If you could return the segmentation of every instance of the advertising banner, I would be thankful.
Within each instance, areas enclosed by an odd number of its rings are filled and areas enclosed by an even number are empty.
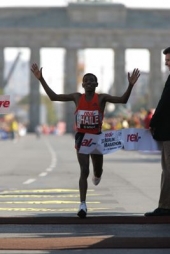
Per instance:
[[[8,114],[10,111],[10,95],[0,95],[0,114]]]
[[[90,134],[85,134],[84,138],[83,138],[79,152],[79,153],[90,154],[107,154],[115,152],[120,149],[131,150],[152,151],[158,151],[160,150],[160,146],[159,142],[155,141],[152,136],[149,130],[145,129],[127,128],[129,129],[111,130],[107,131],[103,131],[100,135]]]

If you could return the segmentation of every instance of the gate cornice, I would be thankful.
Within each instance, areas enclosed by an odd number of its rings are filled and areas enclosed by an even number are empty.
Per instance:
[[[80,4],[70,4],[66,7],[40,8],[0,8],[0,47],[33,47],[39,45],[39,47],[52,47],[75,48],[113,48],[117,47],[134,48],[146,48],[158,46],[165,47],[169,45],[170,29],[169,31],[170,15],[170,10],[154,9],[135,9],[127,8],[123,5],[119,4],[94,4],[84,5]]]
[[[80,49],[87,48],[115,48],[119,47],[130,48],[147,48],[159,46],[163,48],[169,46],[170,31],[165,30],[160,30],[146,29],[142,31],[137,29],[106,29],[98,28],[94,30],[88,28],[83,30],[79,28],[75,29],[47,29],[45,30],[41,28],[39,29],[25,29],[21,28],[19,29],[10,28],[6,29],[0,29],[0,46],[11,47],[33,47],[39,45],[39,47],[51,47],[74,48]]]

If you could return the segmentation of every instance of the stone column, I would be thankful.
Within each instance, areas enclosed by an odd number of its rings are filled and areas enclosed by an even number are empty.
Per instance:
[[[28,130],[29,132],[33,132],[35,131],[35,127],[40,124],[40,94],[39,89],[40,85],[39,82],[34,76],[30,70],[30,85],[29,104],[29,123]],[[30,61],[30,69],[32,64],[33,63],[37,63],[38,67],[40,63],[40,61],[39,48],[31,48]]]
[[[2,94],[4,89],[4,84],[5,86],[4,81],[4,64],[5,60],[4,55],[4,48],[0,47],[0,60],[1,58],[0,63],[0,94]]]
[[[124,93],[126,88],[127,88],[125,80],[125,49],[123,48],[115,48],[114,51],[114,90],[113,88],[114,95],[118,96],[123,94]]]
[[[75,49],[66,49],[64,67],[64,93],[67,94],[73,93],[77,91],[77,50]],[[74,102],[65,102],[64,107],[65,116],[66,128],[66,132],[69,133],[73,133],[74,129],[74,112],[76,107],[75,106]]]
[[[149,93],[149,103],[148,101],[149,108],[155,108],[158,103],[159,100],[163,89],[163,81],[161,69],[161,49],[159,48],[151,48],[153,49],[149,49],[150,55],[150,66],[149,81],[149,85],[148,89]]]

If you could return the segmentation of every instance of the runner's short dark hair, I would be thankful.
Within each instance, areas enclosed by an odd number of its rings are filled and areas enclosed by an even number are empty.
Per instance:
[[[93,76],[96,82],[97,82],[97,77],[92,73],[87,73],[83,76],[83,80],[86,76]]]
[[[165,49],[164,49],[163,53],[164,55],[169,54],[170,54],[170,47],[169,47]]]

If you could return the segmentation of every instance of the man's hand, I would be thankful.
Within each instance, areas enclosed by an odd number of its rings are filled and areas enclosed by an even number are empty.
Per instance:
[[[138,79],[140,75],[140,71],[138,69],[134,69],[132,73],[132,75],[130,75],[129,71],[128,74],[128,78],[129,84],[133,86],[136,82]]]
[[[33,64],[32,65],[31,70],[35,77],[36,77],[39,81],[41,77],[42,79],[42,68],[39,69],[36,63],[35,63]]]

